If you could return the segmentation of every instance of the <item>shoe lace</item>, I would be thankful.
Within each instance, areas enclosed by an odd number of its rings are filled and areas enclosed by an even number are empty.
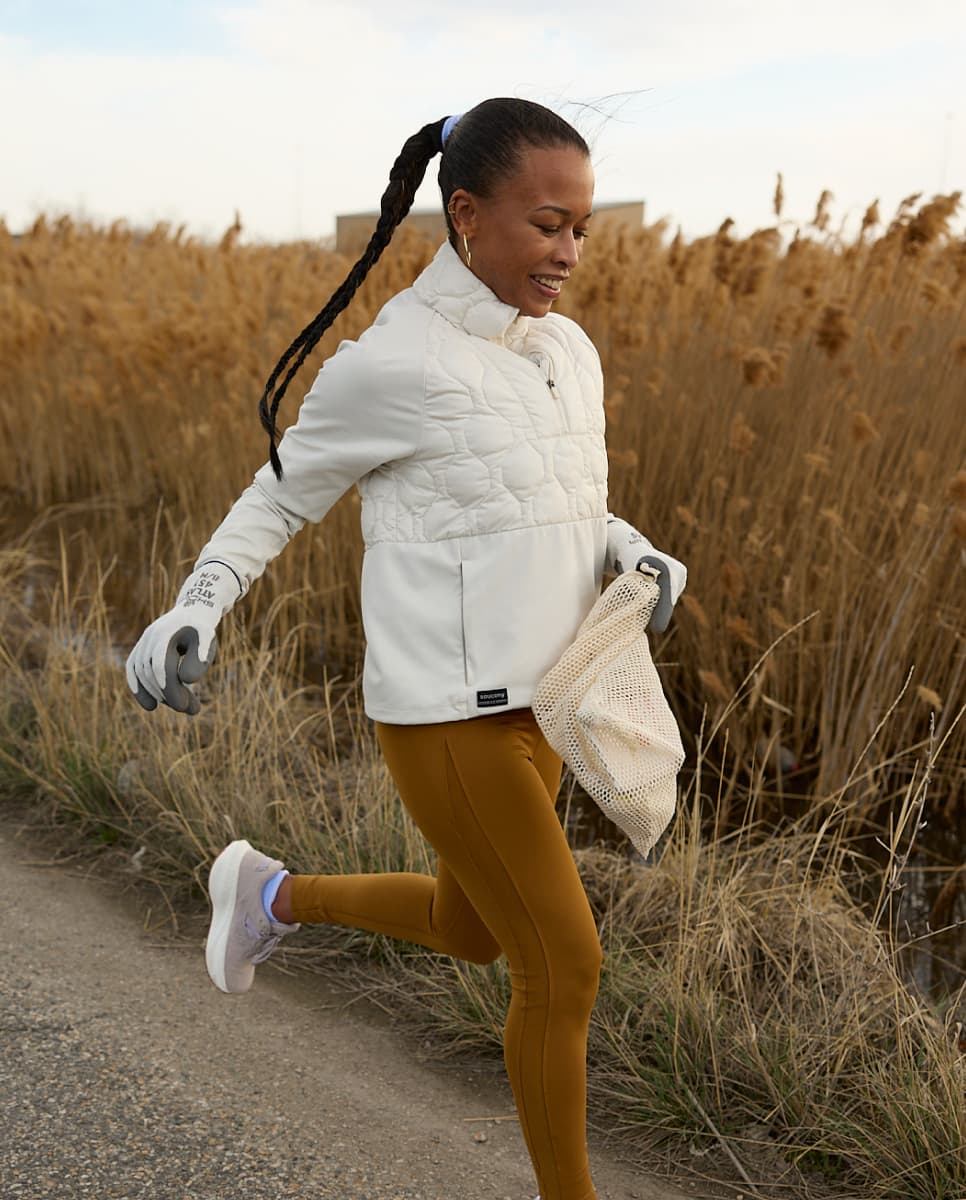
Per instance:
[[[283,935],[279,933],[272,932],[271,927],[259,927],[249,914],[245,914],[244,927],[253,944],[250,953],[246,956],[252,964],[258,964],[265,961],[274,951],[278,946]]]
[[[279,944],[281,940],[281,935],[273,934],[265,937],[254,951],[250,957],[250,961],[254,964],[258,964],[264,961],[272,954]]]

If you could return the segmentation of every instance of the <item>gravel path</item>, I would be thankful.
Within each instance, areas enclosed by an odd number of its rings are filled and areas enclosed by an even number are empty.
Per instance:
[[[250,994],[226,998],[208,983],[200,950],[157,941],[104,881],[35,862],[44,852],[0,823],[0,904],[3,912],[0,1002],[0,1192],[5,1200],[40,1197],[165,1200],[266,1200],[289,1196],[315,1200],[527,1200],[536,1192],[516,1121],[477,1119],[513,1114],[509,1090],[491,1075],[462,1065],[445,1070],[419,1060],[418,1047],[361,1004],[347,1009],[345,997],[317,978],[287,978],[266,964]],[[702,1194],[691,1184],[675,1189],[595,1149],[592,1158],[601,1200],[692,1200]]]

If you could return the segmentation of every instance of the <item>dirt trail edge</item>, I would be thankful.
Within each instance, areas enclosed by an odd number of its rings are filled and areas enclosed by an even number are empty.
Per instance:
[[[471,1068],[445,1071],[418,1061],[415,1045],[363,1009],[347,1010],[345,994],[327,990],[324,979],[290,979],[267,967],[260,968],[253,991],[243,997],[223,997],[207,981],[200,949],[153,939],[107,881],[32,862],[44,853],[0,821],[0,893],[3,965],[0,980],[0,1187],[3,1198],[85,1197],[163,1200],[258,1200],[288,1196],[309,1200],[527,1200],[536,1191],[516,1121],[469,1120],[513,1113],[509,1089]],[[703,1194],[692,1184],[677,1189],[594,1148],[591,1155],[601,1200],[691,1200]]]

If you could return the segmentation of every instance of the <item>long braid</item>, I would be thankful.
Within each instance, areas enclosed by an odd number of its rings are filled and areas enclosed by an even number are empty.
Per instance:
[[[282,465],[276,448],[277,438],[276,417],[281,400],[289,384],[328,328],[347,306],[373,266],[386,248],[395,230],[409,212],[416,192],[424,177],[428,164],[441,150],[441,137],[445,118],[426,125],[406,141],[390,172],[390,181],[381,199],[379,219],[366,249],[325,306],[299,334],[283,354],[268,379],[259,402],[260,419],[270,438],[269,456],[276,478],[282,479]],[[283,379],[278,383],[279,377],[287,366]]]

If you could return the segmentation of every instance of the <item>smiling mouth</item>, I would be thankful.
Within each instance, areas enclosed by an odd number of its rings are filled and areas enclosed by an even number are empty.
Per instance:
[[[541,275],[531,275],[530,278],[543,288],[558,295],[565,280],[561,278]]]

